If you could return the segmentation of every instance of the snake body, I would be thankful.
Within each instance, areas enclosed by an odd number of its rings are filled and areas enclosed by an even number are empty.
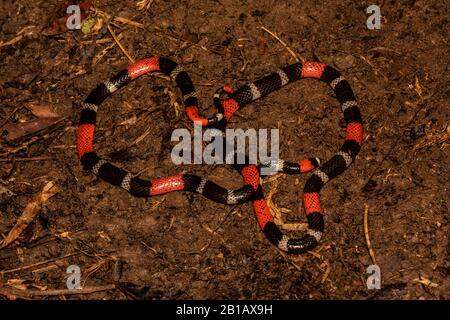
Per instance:
[[[149,57],[136,62],[109,80],[99,85],[87,96],[82,105],[77,137],[77,151],[83,167],[111,184],[122,187],[135,196],[146,197],[176,191],[188,191],[198,193],[216,202],[227,204],[238,204],[251,200],[254,211],[259,225],[269,241],[283,251],[294,254],[307,252],[318,245],[324,230],[324,222],[319,193],[325,184],[346,170],[354,160],[361,147],[363,132],[361,115],[353,92],[349,84],[338,71],[330,66],[317,62],[309,62],[292,64],[254,82],[245,85],[235,91],[225,86],[213,98],[218,111],[214,116],[207,118],[199,115],[199,111],[197,95],[190,77],[182,67],[169,59],[161,57]],[[307,234],[300,238],[290,238],[277,227],[266,201],[260,181],[259,166],[247,163],[233,166],[242,174],[245,185],[237,190],[229,190],[201,177],[188,174],[182,174],[151,180],[143,180],[99,157],[94,151],[93,145],[97,111],[99,105],[114,92],[140,76],[152,72],[161,72],[171,77],[180,89],[188,118],[205,126],[217,127],[223,130],[234,113],[248,104],[273,92],[292,82],[305,78],[314,78],[329,84],[334,91],[336,98],[340,103],[346,125],[345,140],[339,151],[330,159],[320,166],[317,158],[304,159],[297,162],[279,160],[275,165],[274,170],[290,174],[303,173],[315,169],[305,185],[303,192],[303,204],[308,223]]]
[[[222,187],[213,182],[198,176],[189,174],[182,174],[151,180],[144,180],[123,169],[118,167],[99,157],[95,152],[93,146],[97,112],[99,105],[114,92],[123,87],[143,74],[154,72],[161,72],[171,77],[175,82],[182,93],[186,112],[191,120],[200,122],[204,125],[213,125],[220,120],[216,117],[208,118],[198,117],[198,102],[195,89],[189,76],[181,66],[170,60],[162,57],[150,57],[135,62],[126,69],[121,71],[107,81],[97,86],[87,97],[82,104],[80,119],[77,136],[77,151],[82,164],[85,169],[97,175],[104,180],[116,186],[120,186],[134,196],[147,197],[175,191],[188,191],[198,193],[216,202],[226,204],[238,204],[248,201],[256,189],[253,187],[255,181],[248,181],[244,186],[237,190],[229,190]],[[252,172],[257,172],[256,165],[239,166],[239,170],[244,170]]]
[[[303,253],[316,247],[322,236],[324,229],[323,211],[320,204],[320,191],[326,183],[344,172],[351,164],[360,150],[362,143],[363,133],[362,118],[353,92],[347,80],[334,68],[325,64],[317,62],[294,63],[252,83],[248,84],[233,92],[222,92],[220,104],[216,102],[219,112],[224,114],[224,121],[229,120],[234,113],[248,104],[300,79],[309,78],[317,79],[330,85],[334,92],[337,99],[340,103],[346,125],[345,141],[337,153],[313,172],[305,184],[303,191],[303,206],[307,217],[308,227],[307,234],[300,238],[291,238],[284,234],[276,225],[265,198],[261,185],[256,186],[256,191],[252,199],[252,205],[259,225],[269,241],[283,251],[294,254]],[[298,168],[286,169],[292,166],[291,162],[280,160],[276,166],[277,171],[291,174],[305,172],[314,168],[318,163],[310,159],[304,166],[305,160],[299,162]],[[254,180],[259,182],[259,178]]]

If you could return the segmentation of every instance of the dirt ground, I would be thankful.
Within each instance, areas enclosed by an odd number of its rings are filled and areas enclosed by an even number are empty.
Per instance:
[[[382,17],[381,30],[368,30],[366,8],[374,2],[332,1],[230,1],[153,1],[149,9],[139,10],[135,1],[95,1],[93,17],[104,19],[101,31],[84,35],[80,30],[44,35],[54,20],[64,15],[68,1],[21,1],[0,3],[0,131],[0,235],[6,237],[26,207],[51,180],[60,191],[45,202],[38,215],[12,244],[0,250],[0,296],[14,298],[10,290],[66,289],[68,265],[80,266],[82,288],[98,287],[99,292],[64,296],[74,299],[449,299],[449,148],[449,4],[444,1],[379,1]],[[212,114],[212,94],[223,85],[237,87],[296,61],[287,49],[261,27],[274,31],[301,59],[322,61],[339,69],[351,84],[360,105],[365,129],[363,147],[354,164],[342,175],[328,183],[321,193],[325,217],[325,234],[315,251],[299,256],[285,256],[269,243],[257,226],[250,203],[232,207],[214,203],[199,195],[179,192],[147,199],[136,198],[83,170],[74,150],[80,103],[95,86],[124,68],[130,63],[104,26],[109,24],[130,56],[137,59],[150,55],[167,56],[183,65],[194,80],[205,115]],[[99,109],[95,145],[99,154],[145,179],[186,172],[202,175],[229,188],[242,186],[241,178],[231,167],[202,165],[174,166],[170,160],[171,134],[175,128],[193,128],[183,112],[178,113],[173,98],[181,104],[180,95],[174,84],[160,77],[144,76],[113,95]],[[230,128],[281,128],[281,158],[296,160],[314,155],[326,160],[338,150],[344,139],[339,105],[327,85],[313,80],[302,80],[249,105],[234,117]],[[272,200],[277,207],[290,209],[282,216],[285,223],[305,222],[300,199],[306,176],[280,176],[264,185],[266,194],[279,183]],[[30,105],[49,106],[64,119],[54,127],[9,143],[7,128],[35,118],[26,107]],[[381,290],[366,289],[367,267],[373,264],[363,229],[366,211],[371,245],[382,276]],[[132,24],[106,18],[122,17],[138,23]],[[115,282],[121,290],[100,290]],[[61,299],[61,294],[34,298]]]

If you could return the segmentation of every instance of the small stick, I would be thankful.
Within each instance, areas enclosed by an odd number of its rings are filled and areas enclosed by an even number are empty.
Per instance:
[[[203,228],[204,228],[210,233],[219,237],[221,242],[223,243],[225,242],[222,236],[219,234],[217,232],[230,215],[235,215],[237,212],[235,208],[232,208],[231,210],[224,214],[224,215],[214,229],[212,229],[207,226],[203,224],[201,224]],[[212,236],[211,238],[207,244],[200,249],[200,252],[203,252],[211,246],[213,240]]]
[[[386,51],[395,53],[399,55],[402,55],[402,53],[395,50],[383,47],[375,47],[370,49],[369,48],[368,52],[377,51]]]
[[[136,5],[137,6],[139,10],[142,10],[146,9],[148,10],[151,5],[152,4],[154,0],[141,0],[137,2]]]
[[[33,275],[35,275],[39,273],[45,272],[55,269],[60,268],[55,264],[54,264],[41,268],[33,270],[32,271]]]
[[[110,42],[114,39],[108,38],[103,38],[105,39],[100,39],[96,41],[96,44],[103,44],[109,42]],[[80,42],[80,43],[84,45],[91,44],[95,41],[93,40],[84,40]]]
[[[28,269],[46,264],[54,262],[65,259],[69,257],[70,257],[82,254],[82,252],[73,252],[75,253],[68,254],[64,256],[57,258],[51,259],[44,261],[43,261],[29,265],[13,269],[1,271],[0,272],[1,275],[9,273],[13,273],[19,271],[27,270]]]
[[[174,35],[171,35],[162,31],[157,28],[156,27],[154,35],[159,35],[159,36],[168,38],[172,40],[179,41],[181,41],[188,44],[192,46],[195,46],[207,52],[210,52],[218,55],[223,56],[223,53],[219,51],[213,49],[207,48],[207,47],[182,38]]]
[[[144,25],[140,23],[133,21],[123,17],[115,17],[114,20],[120,23],[126,24],[137,27],[141,29],[144,29]]]
[[[37,216],[42,207],[45,203],[50,198],[59,192],[59,189],[51,181],[47,183],[39,194],[33,198],[33,200],[29,202],[17,220],[15,224],[4,239],[0,241],[0,249],[4,248],[14,242]]]
[[[151,250],[156,254],[158,254],[158,251],[150,246],[146,243],[144,241],[140,241],[141,245],[142,244],[147,248]]]
[[[33,161],[42,161],[51,160],[55,160],[55,158],[51,157],[32,157],[28,158],[14,158],[14,161],[20,162]],[[1,159],[0,157],[0,162],[9,162],[13,160],[11,159]]]
[[[2,41],[0,41],[0,48],[3,48],[1,47],[12,45],[20,41],[23,37],[23,35],[19,35],[9,40],[4,42]]]
[[[330,263],[327,261],[325,261],[324,264],[326,265],[326,269],[324,274],[321,280],[322,285],[327,279],[330,273],[331,269]]]
[[[411,118],[406,124],[401,131],[401,134],[398,135],[393,144],[392,144],[387,152],[376,166],[372,173],[367,180],[366,184],[365,185],[374,177],[376,173],[380,168],[383,163],[397,146],[399,142],[402,138],[404,134],[404,133],[413,123],[418,115],[424,108],[424,107],[428,105],[426,103],[422,103],[418,109],[416,110]],[[421,101],[424,101],[426,98],[419,96]],[[412,104],[417,106],[417,103]]]
[[[302,270],[301,266],[300,266],[293,261],[291,257],[290,257],[284,252],[277,248],[276,248],[278,252],[285,260],[286,261],[294,266],[295,269],[297,269],[297,271],[302,271]]]
[[[9,120],[19,109],[23,108],[23,106],[18,106],[20,107],[17,107],[7,116],[2,124],[0,124],[0,128],[1,128],[6,124],[7,124]]]
[[[151,127],[149,128],[140,136],[134,140],[131,144],[131,146],[137,145],[139,143],[147,137],[147,136],[155,129]]]
[[[294,58],[297,62],[301,62],[300,61],[304,64],[305,60],[297,55],[293,50],[289,48],[287,44],[276,35],[276,34],[265,27],[263,26],[260,27],[260,28],[271,35],[273,37],[279,41],[285,48]]]
[[[374,69],[375,73],[379,72],[387,82],[389,79],[386,75],[377,68],[375,67],[373,63],[366,58],[360,54],[358,54],[359,58],[360,58],[364,61],[371,67]]]
[[[369,252],[371,258],[374,265],[378,264],[376,262],[376,261],[374,252],[372,248],[370,239],[369,234],[368,219],[368,215],[369,209],[367,204],[365,204],[364,221],[364,231],[366,242]]]
[[[112,29],[110,25],[109,24],[107,28],[114,40],[117,44],[121,50],[129,60],[130,62],[134,63],[135,61],[136,60],[132,58],[120,42],[116,35]]]
[[[215,86],[215,84],[210,82],[195,82],[194,85],[197,86],[206,86],[211,87]]]
[[[116,44],[114,41],[113,43],[109,45],[97,54],[96,55],[93,59],[92,61],[92,65],[95,66],[104,56],[109,50],[113,48]],[[120,35],[117,37],[119,38],[122,36]]]
[[[0,290],[0,294],[6,294],[4,293],[20,296],[32,297],[35,296],[50,296],[69,295],[88,294],[101,291],[113,290],[117,287],[113,284],[109,284],[111,285],[107,285],[95,287],[87,287],[80,289],[72,289],[50,290],[28,290],[12,289],[8,289]]]

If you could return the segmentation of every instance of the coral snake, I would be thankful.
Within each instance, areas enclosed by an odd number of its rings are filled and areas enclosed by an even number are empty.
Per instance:
[[[294,254],[306,252],[316,247],[322,236],[324,229],[323,211],[320,204],[319,192],[327,182],[344,172],[354,160],[361,147],[363,134],[362,120],[356,100],[350,85],[336,69],[319,62],[296,63],[283,68],[252,83],[247,84],[234,91],[227,87],[220,89],[214,96],[214,103],[217,108],[216,114],[209,118],[200,116],[197,95],[190,77],[182,67],[168,58],[158,57],[148,57],[134,63],[107,81],[97,86],[87,97],[81,105],[81,113],[77,136],[77,151],[83,167],[111,184],[122,187],[134,196],[147,197],[179,190],[199,193],[216,202],[227,204],[237,204],[251,201],[259,225],[269,241],[283,251]],[[260,167],[253,164],[234,165],[244,178],[244,186],[236,190],[229,190],[201,177],[188,174],[180,174],[148,181],[139,178],[99,157],[95,152],[93,146],[98,106],[115,91],[144,74],[153,72],[161,72],[175,81],[182,94],[186,113],[189,119],[205,126],[223,129],[228,121],[236,111],[253,101],[269,94],[292,82],[305,78],[314,78],[330,84],[341,107],[346,125],[345,140],[339,151],[330,159],[321,165],[316,157],[294,162],[280,160],[273,166],[276,171],[291,174],[302,173],[315,169],[305,185],[303,192],[303,204],[308,223],[307,233],[299,238],[291,238],[283,234],[274,221],[264,195],[260,180]]]

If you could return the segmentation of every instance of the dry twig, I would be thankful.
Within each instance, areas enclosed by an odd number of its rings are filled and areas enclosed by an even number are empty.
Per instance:
[[[8,270],[0,271],[1,276],[2,275],[30,269],[36,267],[46,264],[47,264],[61,260],[66,259],[66,258],[82,254],[82,252],[73,252],[75,253],[68,254],[64,256],[56,258],[43,261],[29,265],[12,269]]]
[[[130,56],[130,55],[125,48],[120,42],[114,31],[112,29],[110,25],[109,24],[107,28],[114,40],[117,44],[121,50],[123,52],[130,62],[134,63],[135,61],[135,59]]]
[[[122,17],[115,17],[114,20],[115,22],[119,22],[120,23],[129,25],[134,26],[141,29],[144,29],[144,25],[138,22],[133,21],[129,19]]]
[[[48,199],[60,191],[52,182],[48,182],[39,195],[31,202],[27,205],[24,211],[17,221],[14,227],[10,231],[6,237],[0,242],[0,249],[7,246],[17,239],[20,235],[27,227],[33,220],[39,212],[42,206]]]
[[[374,252],[372,248],[370,239],[369,235],[368,216],[369,209],[367,204],[365,204],[364,221],[364,231],[366,242],[367,247],[371,258],[374,265],[377,265]]]
[[[136,5],[137,6],[139,10],[148,10],[151,5],[154,1],[155,0],[141,0],[137,2]]]
[[[263,26],[261,26],[261,29],[268,33],[282,44],[286,49],[294,58],[297,62],[300,62],[300,60],[303,64],[305,61],[303,58],[298,56],[283,40],[278,37],[278,35],[270,30]]]
[[[102,291],[115,290],[116,288],[115,284],[106,285],[95,287],[87,287],[80,289],[73,289],[51,290],[23,290],[11,288],[6,288],[0,289],[0,294],[8,297],[14,299],[18,297],[24,297],[47,296],[73,295],[85,294],[89,294]]]

